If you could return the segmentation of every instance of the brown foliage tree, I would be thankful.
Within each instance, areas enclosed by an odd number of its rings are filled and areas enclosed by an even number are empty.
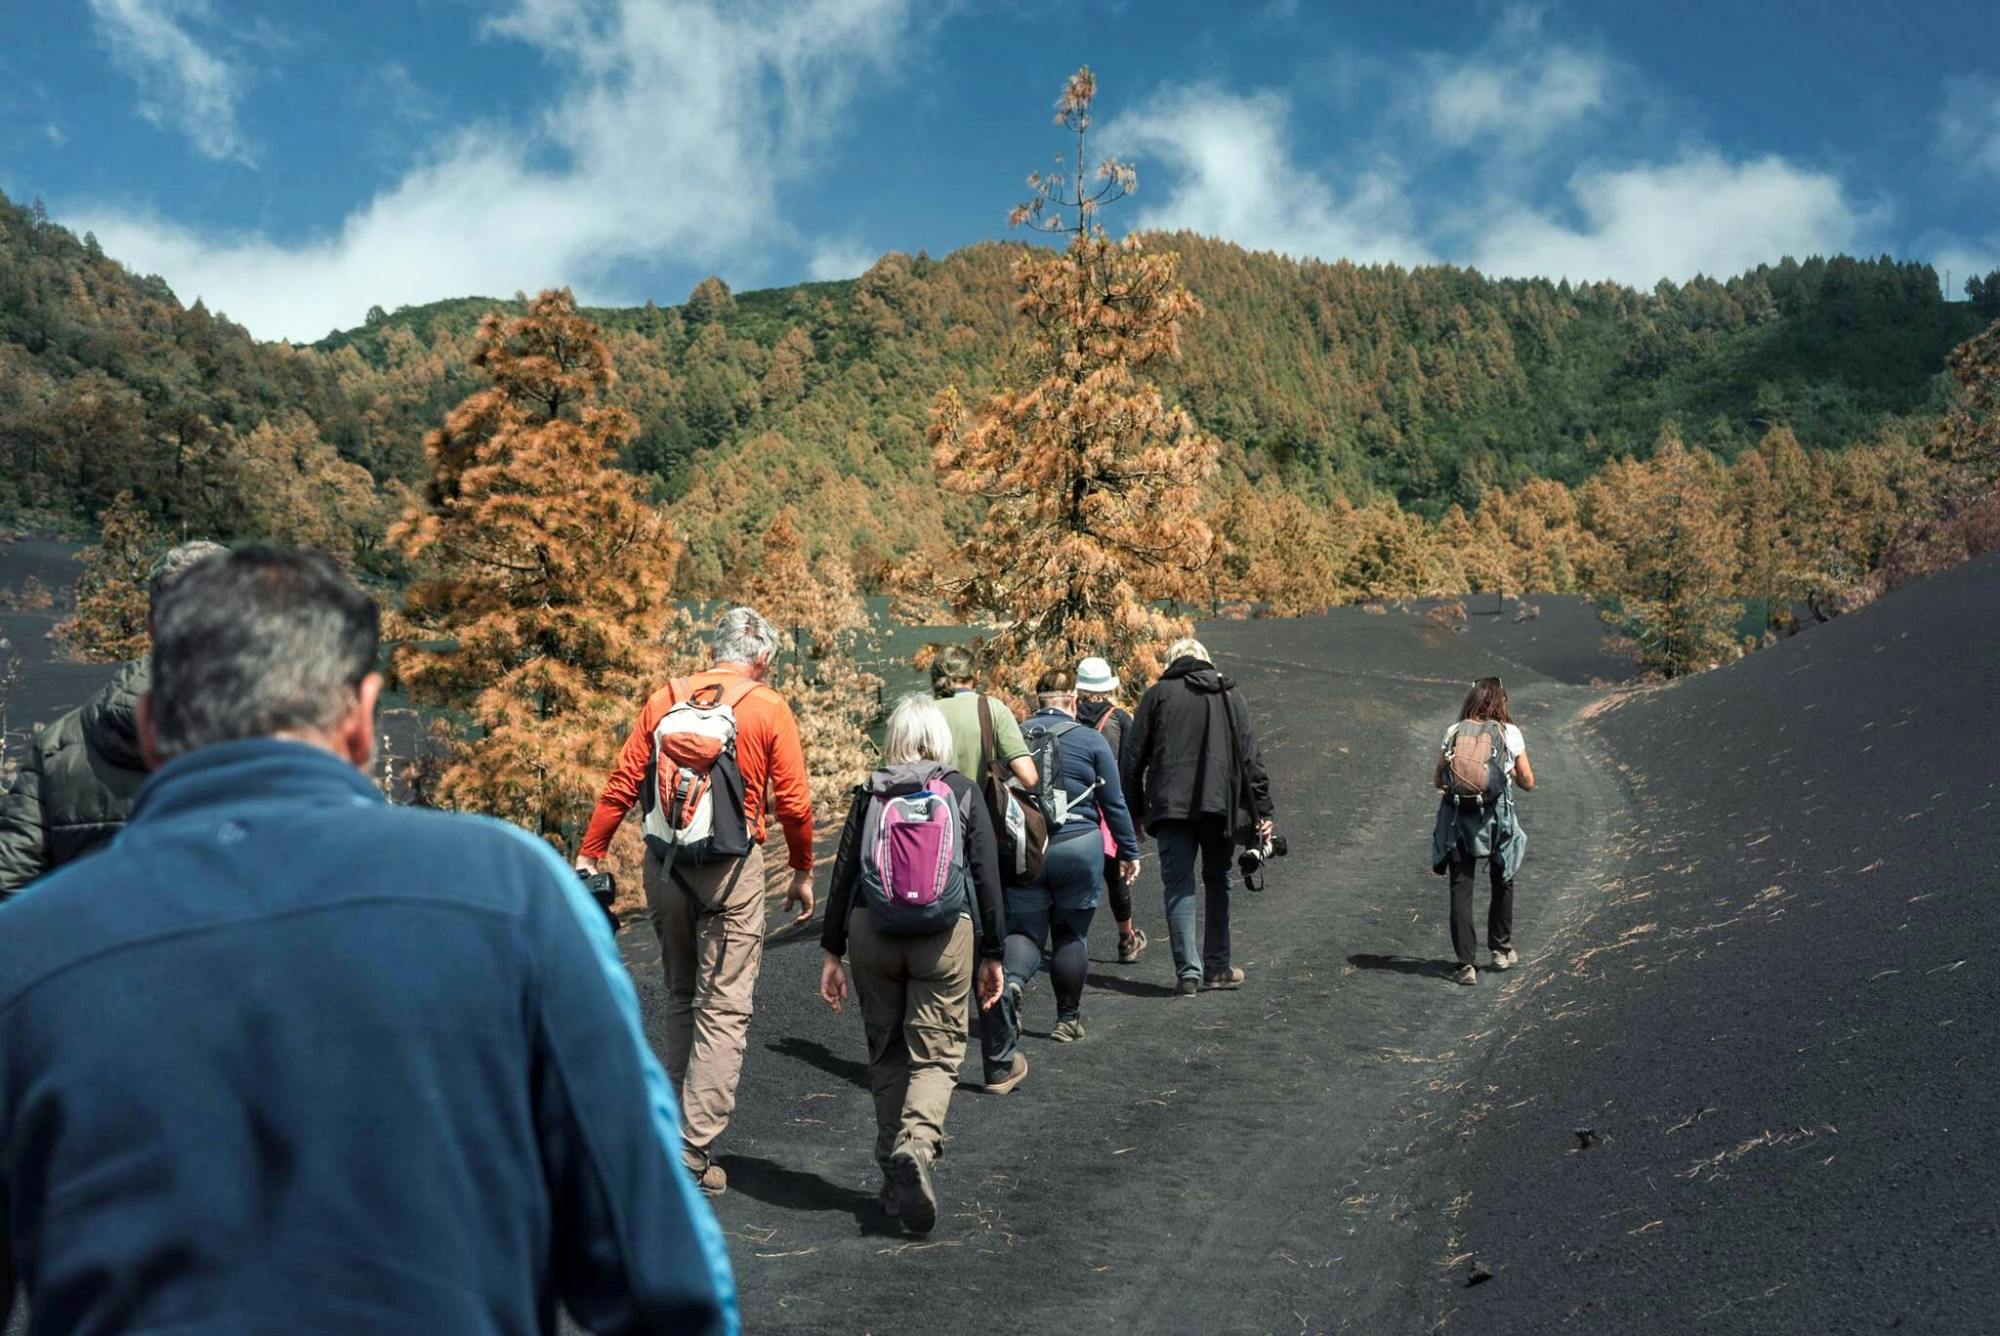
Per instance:
[[[150,651],[149,580],[150,568],[165,544],[130,490],[120,492],[100,517],[100,541],[78,554],[84,569],[76,586],[76,610],[55,627],[55,635],[70,655],[86,662],[117,662],[141,658]]]
[[[598,403],[614,377],[606,348],[567,290],[543,292],[520,318],[486,317],[472,359],[493,382],[461,403],[425,441],[434,468],[425,503],[407,511],[390,540],[421,571],[392,627],[397,675],[415,703],[464,713],[473,727],[446,765],[436,788],[441,805],[496,814],[565,847],[579,836],[639,699],[660,665],[659,639],[673,618],[667,597],[677,547],[640,480],[613,467],[619,450],[636,430],[630,414]]]
[[[1113,243],[1096,221],[1099,208],[1134,188],[1132,168],[1107,159],[1088,177],[1087,137],[1096,82],[1087,67],[1070,78],[1057,105],[1057,121],[1078,137],[1074,180],[1060,173],[1030,176],[1033,197],[1015,210],[1011,220],[1068,236],[1062,252],[1030,250],[1012,266],[1021,294],[1015,309],[1028,323],[1024,389],[1003,388],[970,410],[955,388],[935,400],[928,438],[943,486],[987,501],[987,514],[964,545],[959,570],[919,576],[962,618],[995,622],[989,655],[1016,689],[1046,668],[1100,653],[1137,680],[1158,671],[1157,654],[1187,623],[1157,610],[1156,601],[1184,594],[1211,551],[1211,536],[1199,516],[1199,487],[1215,466],[1218,445],[1141,375],[1151,365],[1178,357],[1180,326],[1202,308],[1176,277],[1177,255],[1148,252],[1136,238]]]

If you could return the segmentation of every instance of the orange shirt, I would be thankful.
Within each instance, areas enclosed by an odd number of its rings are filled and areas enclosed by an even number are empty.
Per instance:
[[[745,789],[745,823],[752,840],[760,844],[766,839],[766,791],[784,832],[792,869],[809,871],[813,865],[812,810],[806,764],[795,718],[783,697],[766,685],[748,693],[734,708],[737,726],[737,758]],[[618,825],[638,799],[652,755],[654,729],[677,700],[675,683],[671,682],[650,696],[608,779],[586,831],[580,851],[584,857],[602,858]],[[713,668],[679,680],[691,692],[713,684],[727,684],[746,676],[737,667]]]

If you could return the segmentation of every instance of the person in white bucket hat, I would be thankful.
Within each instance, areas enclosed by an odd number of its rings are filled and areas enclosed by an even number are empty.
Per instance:
[[[1115,702],[1121,682],[1105,658],[1093,656],[1083,659],[1076,670],[1079,721],[1101,733],[1122,762],[1122,743],[1132,715]],[[1148,943],[1145,933],[1134,926],[1131,888],[1120,874],[1115,848],[1106,836],[1105,879],[1118,929],[1118,958],[1121,963],[1135,962]]]

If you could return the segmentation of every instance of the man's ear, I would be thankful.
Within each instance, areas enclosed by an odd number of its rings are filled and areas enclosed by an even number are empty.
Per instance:
[[[149,690],[141,693],[136,705],[135,718],[138,742],[141,755],[149,770],[158,770],[163,762],[158,750],[156,725],[152,692]]]
[[[357,686],[355,705],[339,726],[339,741],[346,758],[359,769],[366,771],[371,768],[376,742],[376,719],[383,678],[380,673],[369,673]]]

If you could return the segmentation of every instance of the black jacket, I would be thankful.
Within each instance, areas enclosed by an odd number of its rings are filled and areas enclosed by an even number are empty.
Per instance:
[[[1001,959],[1005,942],[1003,885],[1000,878],[997,846],[986,805],[973,782],[956,771],[947,769],[942,778],[961,801],[970,793],[971,820],[965,834],[978,953],[983,958]],[[870,797],[864,786],[856,789],[841,835],[829,887],[822,933],[822,947],[836,956],[846,955],[850,917],[855,905],[861,870],[861,843]]]
[[[1258,820],[1273,816],[1268,780],[1248,710],[1232,681],[1198,658],[1183,658],[1172,664],[1140,701],[1124,739],[1121,767],[1129,807],[1148,827],[1205,817],[1222,818],[1238,841],[1247,840]],[[1232,761],[1231,720],[1236,742]]]
[[[143,660],[125,665],[96,698],[62,716],[39,732],[8,791],[0,801],[0,900],[13,895],[40,876],[97,848],[118,833],[129,819],[137,794],[148,773],[137,741],[136,704],[148,685],[147,663]]]

